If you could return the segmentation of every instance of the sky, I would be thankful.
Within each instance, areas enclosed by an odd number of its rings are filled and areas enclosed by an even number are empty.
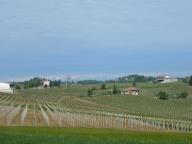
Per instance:
[[[77,78],[86,78],[103,79],[126,74],[136,74],[155,75],[160,74],[183,75],[190,75],[192,72],[192,68],[191,64],[192,60],[192,21],[191,17],[192,11],[192,0],[186,0],[117,0],[46,0],[0,0],[0,80],[7,80],[24,79],[35,76],[54,77],[56,78],[68,76],[73,76]]]

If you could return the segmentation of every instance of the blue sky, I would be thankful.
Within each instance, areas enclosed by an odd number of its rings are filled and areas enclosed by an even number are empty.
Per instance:
[[[145,74],[163,74],[184,75],[191,74],[192,69],[191,65],[192,59],[191,55],[192,53],[192,21],[191,17],[192,11],[192,0],[186,0],[118,0],[55,0],[0,0],[0,69],[0,80],[7,80],[19,78],[26,78],[32,76],[53,76],[72,75],[95,76],[106,77],[106,74],[130,74],[134,73]]]

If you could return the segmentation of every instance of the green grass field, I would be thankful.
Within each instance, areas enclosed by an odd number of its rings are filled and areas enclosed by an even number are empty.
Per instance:
[[[94,129],[72,128],[43,128],[21,127],[0,127],[0,144],[191,144],[192,140],[192,134],[170,133],[150,133],[138,132],[124,131],[108,129]]]

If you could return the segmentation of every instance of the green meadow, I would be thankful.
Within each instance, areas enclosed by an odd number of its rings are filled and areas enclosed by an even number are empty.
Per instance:
[[[44,128],[24,127],[0,127],[0,144],[191,144],[192,142],[192,134],[180,133],[158,133],[152,132],[148,133],[144,132],[129,131],[125,131],[109,129],[95,129],[73,128]]]

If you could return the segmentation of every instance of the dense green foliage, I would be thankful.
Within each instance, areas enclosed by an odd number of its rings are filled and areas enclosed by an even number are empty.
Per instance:
[[[179,98],[187,98],[188,96],[188,92],[182,92],[179,96]]]
[[[82,81],[77,81],[77,84],[97,84],[104,83],[102,81],[94,80],[80,80]]]
[[[189,83],[189,81],[190,77],[186,76],[188,77],[179,78],[179,80],[185,83]]]
[[[158,93],[159,99],[164,100],[168,100],[168,94],[166,92],[162,91],[161,91]]]
[[[33,78],[28,81],[25,81],[24,84],[25,89],[26,88],[30,88],[37,87],[41,86],[42,83],[42,79],[35,77],[37,78]]]
[[[3,144],[190,144],[192,140],[192,136],[191,134],[169,133],[152,133],[136,132],[124,131],[108,129],[99,129],[65,128],[39,128],[25,127],[21,128],[15,127],[9,128],[1,127],[0,130],[0,143]]]
[[[54,81],[50,81],[50,87],[60,87],[61,85],[61,81],[60,80],[56,80]]]
[[[120,78],[119,78],[117,82],[124,83],[130,82],[131,83],[136,82],[134,83],[139,82],[149,82],[154,80],[155,78],[150,76],[136,75],[131,75],[127,76],[124,77]]]
[[[192,76],[191,76],[189,81],[189,85],[192,86]]]
[[[36,78],[33,78],[27,81],[22,82],[18,82],[14,83],[15,87],[15,89],[20,89],[24,87],[26,89],[32,88],[36,88],[42,86],[42,84],[44,79],[42,78],[34,77]],[[60,87],[61,85],[61,81],[60,80],[56,80],[52,81],[50,79],[50,87]]]
[[[87,96],[92,96],[93,94],[93,89],[88,89],[87,94]]]
[[[101,89],[104,90],[106,89],[106,84],[104,82],[101,86]]]
[[[97,80],[85,80],[77,81],[77,84],[100,84],[104,82],[107,83],[115,83],[113,82],[122,83],[131,83],[136,82],[134,83],[139,82],[150,82],[155,80],[155,78],[151,76],[135,75],[129,75],[127,76],[121,77],[116,80],[99,81]]]
[[[118,87],[117,89],[117,85],[114,85],[113,90],[113,94],[116,95],[120,93]]]

